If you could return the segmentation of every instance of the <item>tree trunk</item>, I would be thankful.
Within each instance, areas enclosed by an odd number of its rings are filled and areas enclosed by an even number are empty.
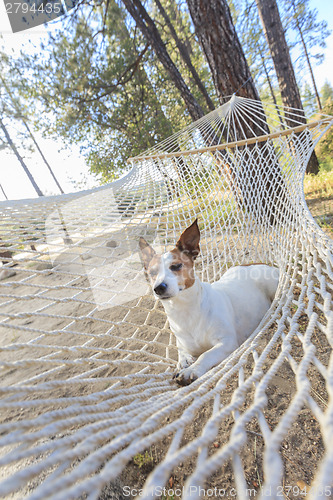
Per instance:
[[[50,172],[50,173],[61,193],[64,194],[64,192],[61,187],[52,169],[37,142],[29,127],[27,122],[23,116],[19,105],[17,101],[13,95],[5,80],[0,76],[3,85],[7,93],[11,100],[11,102],[14,108],[19,114],[20,118],[28,132],[30,137],[35,145],[45,164]]]
[[[171,34],[175,41],[176,45],[183,60],[187,66],[197,86],[204,98],[209,109],[214,111],[215,107],[214,104],[209,96],[207,91],[201,79],[192,63],[189,53],[185,44],[180,40],[170,19],[168,15],[162,5],[160,0],[154,0],[169,29]]]
[[[322,107],[319,94],[315,80],[313,71],[311,63],[307,49],[302,32],[300,29],[300,34],[302,42],[303,47],[307,61],[314,89],[317,103],[319,111],[322,111]]]
[[[23,123],[25,126],[30,136],[38,151],[42,158],[52,177],[57,186],[61,193],[61,194],[65,194],[57,179],[52,169],[43,153],[30,129],[30,128],[24,118],[21,118]]]
[[[242,97],[246,97],[260,101],[260,98],[254,83],[244,54],[233,23],[229,7],[228,6],[226,0],[187,0],[188,5],[198,39],[205,54],[212,73],[215,88],[221,104],[225,103],[225,98],[230,96],[235,93]],[[254,131],[249,128],[243,129],[246,137],[253,136],[253,131],[258,135],[269,133],[268,126],[265,131],[259,129]]]
[[[291,60],[287,43],[285,37],[284,32],[277,5],[276,0],[256,0],[257,7],[272,57],[284,106],[294,108],[301,110],[297,119],[299,122],[306,123],[306,121],[294,71]],[[318,159],[313,151],[307,167],[307,173],[318,173],[319,169]],[[286,116],[286,123],[292,127],[296,124]]]
[[[292,4],[295,16],[295,20],[296,26],[299,32],[303,48],[307,62],[309,69],[315,93],[317,104],[319,111],[323,110],[322,109],[320,98],[315,80],[309,55],[303,34],[302,29],[298,21],[297,16],[296,10],[294,2],[292,2]]]
[[[226,97],[236,93],[240,96],[250,98],[260,102],[260,98],[251,75],[248,65],[233,23],[231,14],[226,0],[187,0],[188,6],[199,41],[205,54],[213,76],[215,87],[221,103]],[[271,223],[277,223],[277,211],[285,199],[285,187],[278,160],[264,142],[259,144],[240,147],[243,151],[242,162],[234,164],[232,157],[226,157],[220,160],[220,168],[230,175],[232,190],[238,203],[249,212],[259,216],[261,220],[267,217]],[[268,124],[262,120],[260,126],[253,123],[241,125],[234,124],[236,137],[231,140],[238,140],[244,136],[248,138],[269,133]],[[229,141],[231,137],[229,133]]]
[[[225,0],[213,0],[208,2],[205,0],[187,0],[187,2],[194,25],[197,36],[204,52],[211,70],[216,90],[221,104],[223,104],[225,97],[229,96],[237,92],[238,95],[258,100],[260,100],[259,95],[252,80],[249,68],[247,63],[232,21],[230,10]]]
[[[0,183],[0,188],[6,200],[8,200],[8,198],[1,184]]]
[[[266,62],[262,53],[259,47],[259,52],[264,71],[269,87],[272,98],[276,109],[281,126],[283,130],[285,129],[284,125],[277,102],[273,87],[269,73],[268,68],[267,70]]]
[[[151,18],[144,7],[139,0],[122,0],[126,8],[155,52],[158,58],[166,70],[177,89],[179,90],[193,121],[195,121],[204,116],[204,112],[199,104],[188,88],[179,71],[173,62],[167,51],[164,43],[153,20]]]
[[[0,126],[4,133],[7,141],[12,150],[16,156],[21,165],[33,186],[38,196],[43,196],[43,194],[41,190],[37,184],[21,156],[12,140],[8,132],[8,131],[0,117]]]

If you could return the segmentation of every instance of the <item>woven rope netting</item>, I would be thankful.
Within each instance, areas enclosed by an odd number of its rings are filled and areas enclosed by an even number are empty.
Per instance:
[[[220,497],[296,498],[301,489],[312,487],[307,498],[321,498],[332,493],[333,461],[333,314],[332,307],[333,275],[332,242],[316,224],[307,207],[303,192],[303,175],[314,147],[333,122],[333,118],[322,114],[319,120],[305,126],[301,112],[233,96],[225,105],[140,156],[130,159],[133,168],[123,179],[91,191],[34,200],[1,203],[1,291],[0,354],[1,374],[0,465],[0,498],[44,499],[112,498],[117,488],[143,488],[142,496],[158,495],[158,487],[181,488],[183,498],[198,498],[201,487],[218,488]],[[222,363],[188,386],[179,388],[171,378],[177,362],[177,348],[161,303],[155,300],[145,279],[138,251],[138,240],[141,235],[159,251],[172,247],[181,232],[198,216],[201,233],[201,254],[195,270],[202,281],[216,281],[229,266],[262,261],[280,268],[279,288],[272,306],[252,336]]]

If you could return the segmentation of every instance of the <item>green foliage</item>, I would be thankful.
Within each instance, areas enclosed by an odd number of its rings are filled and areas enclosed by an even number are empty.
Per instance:
[[[257,84],[261,86],[263,82],[267,81],[267,75],[271,76],[273,69],[273,65],[269,50],[261,24],[255,3],[249,0],[229,0],[229,4],[238,35],[249,66],[251,70],[251,74]]]
[[[320,164],[325,171],[330,170],[333,166],[333,127],[331,127],[326,133],[320,142],[316,149],[316,153],[317,153]],[[327,97],[325,104],[323,108],[323,113],[325,113],[333,116],[333,97]]]
[[[134,464],[141,468],[148,465],[152,464],[154,461],[151,451],[149,453],[147,450],[142,454],[140,454],[140,453],[134,456],[133,459]]]
[[[105,18],[102,8],[93,7],[88,16],[86,10],[80,11],[66,28],[50,35],[48,43],[43,47],[43,56],[23,56],[18,64],[24,75],[24,96],[30,104],[38,103],[35,109],[36,123],[44,133],[62,137],[66,142],[79,144],[92,172],[99,176],[103,183],[112,180],[128,169],[127,158],[141,153],[185,126],[190,120],[182,98],[151,49],[146,43],[139,31],[128,18],[126,11],[111,0],[108,4],[108,12]],[[209,77],[209,70],[198,45],[194,42],[188,15],[180,8],[175,9],[172,1],[167,1],[165,5],[179,35],[191,50],[192,61],[201,77],[208,83],[208,91],[212,92],[212,83]],[[162,28],[162,36],[175,63],[182,73],[187,84],[192,85],[190,76],[166,28]],[[204,108],[203,97],[194,85],[193,92]],[[153,10],[153,4],[149,6],[155,13],[159,26],[163,24],[158,12]]]
[[[318,21],[317,19],[318,11],[315,9],[311,9],[309,5],[309,0],[283,0],[283,2],[287,18],[286,21],[289,27],[297,33],[297,43],[303,48],[303,40],[309,53],[310,58],[319,64],[323,61],[324,57],[322,50],[315,52],[313,49],[317,48],[322,49],[326,47],[326,38],[331,34],[326,21]],[[300,71],[306,62],[306,57],[303,49],[300,58],[297,60]]]
[[[322,87],[320,92],[321,96],[322,103],[324,107],[326,107],[328,103],[328,101],[330,98],[332,102],[333,100],[333,88],[331,84],[327,81],[326,81]]]
[[[0,49],[0,117],[8,128],[11,134],[14,132],[16,147],[20,145],[23,147],[25,154],[29,154],[35,150],[25,128],[22,123],[22,118],[28,121],[27,114],[27,107],[19,95],[16,88],[16,84],[13,85],[11,72],[9,70],[9,57],[4,51]],[[11,149],[2,132],[0,138],[0,149]]]
[[[300,90],[303,107],[305,114],[305,115],[309,120],[318,110],[316,100],[311,87],[309,83],[305,83],[301,88]]]
[[[331,34],[326,21],[320,21],[317,19],[318,13],[317,9],[310,9],[309,0],[280,0],[285,16],[285,27],[292,32],[293,46],[298,48],[298,56],[295,62],[295,73],[298,78],[298,82],[303,77],[310,72],[312,83],[313,93],[317,92],[315,79],[313,73],[313,65],[322,63],[324,59],[324,54],[323,50],[326,46],[326,38]],[[309,95],[307,95],[305,101],[305,106],[308,106]]]
[[[324,164],[320,166],[320,172],[316,175],[310,174],[306,174],[304,181],[304,190],[306,198],[315,198],[323,200],[332,199],[333,195],[333,163],[329,164]]]

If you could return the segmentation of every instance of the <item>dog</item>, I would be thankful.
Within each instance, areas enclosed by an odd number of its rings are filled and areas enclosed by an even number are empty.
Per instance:
[[[279,278],[278,269],[264,264],[257,264],[233,267],[228,270],[219,281],[210,284],[199,280],[194,271],[194,262],[200,252],[200,233],[197,220],[181,234],[174,249],[160,255],[141,237],[139,243],[143,265],[154,292],[155,297],[161,300],[168,318],[170,327],[176,338],[179,356],[176,372],[173,377],[179,385],[187,385],[200,377],[223,360],[249,337],[257,327],[272,303],[277,289]]]

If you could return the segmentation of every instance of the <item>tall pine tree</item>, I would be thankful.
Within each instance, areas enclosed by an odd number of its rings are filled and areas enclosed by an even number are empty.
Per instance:
[[[282,100],[284,106],[298,109],[303,111],[302,103],[294,71],[279,12],[276,0],[256,0],[257,5],[260,17],[273,60],[281,94]],[[319,170],[319,165],[314,151],[308,163],[307,172],[316,174]],[[306,123],[304,112],[298,118],[298,122]],[[295,125],[286,115],[286,122],[291,126]]]

